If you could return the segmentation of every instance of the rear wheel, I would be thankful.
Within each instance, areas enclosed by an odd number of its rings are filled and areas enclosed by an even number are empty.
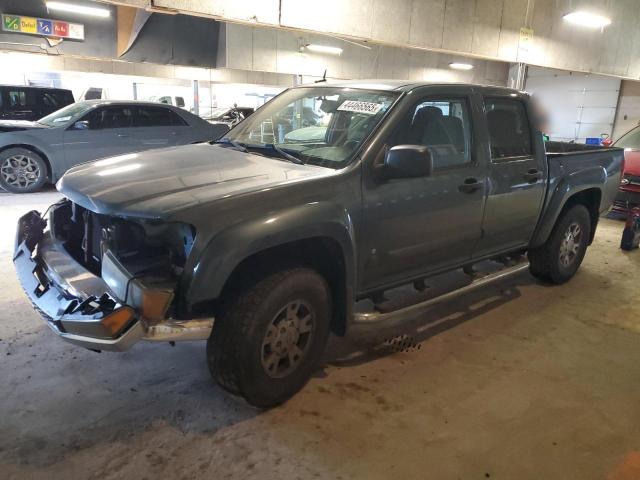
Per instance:
[[[330,314],[330,291],[323,277],[313,270],[302,268],[296,268],[269,275],[238,294],[217,316],[212,333],[207,345],[208,364],[213,378],[224,388],[232,393],[241,395],[250,403],[259,407],[270,407],[284,402],[304,386],[322,354],[329,334]]]
[[[46,181],[47,175],[47,168],[44,159],[36,153],[30,150],[23,148],[11,148],[0,152],[0,186],[7,191],[14,193],[30,193],[40,190]]]
[[[584,205],[575,205],[565,211],[557,222],[547,242],[541,247],[529,251],[530,270],[533,275],[546,281],[558,284],[565,283],[574,276],[582,262],[586,251],[591,232],[591,221],[589,212]]]

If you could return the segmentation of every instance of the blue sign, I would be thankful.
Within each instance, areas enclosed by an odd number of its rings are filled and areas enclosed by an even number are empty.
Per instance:
[[[53,22],[49,20],[38,19],[37,24],[37,28],[38,34],[47,35],[51,35],[53,32]]]

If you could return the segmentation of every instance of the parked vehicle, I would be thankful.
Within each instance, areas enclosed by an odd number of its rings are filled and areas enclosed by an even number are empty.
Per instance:
[[[221,123],[227,125],[231,128],[243,120],[254,112],[254,109],[249,107],[239,107],[236,106],[228,108],[213,108],[208,112],[201,116],[208,122],[216,124]]]
[[[613,209],[615,213],[626,215],[631,208],[640,206],[640,127],[635,127],[624,135],[613,144],[614,146],[625,149],[625,157],[623,177],[621,181],[618,194],[614,200]]]
[[[330,330],[338,334],[393,325],[421,313],[434,303],[527,268],[534,276],[552,283],[564,283],[574,276],[594,235],[600,213],[611,207],[621,177],[622,149],[549,143],[547,152],[527,95],[507,88],[375,81],[306,86],[289,89],[266,104],[216,142],[141,153],[78,166],[63,176],[57,187],[66,198],[51,207],[47,219],[32,211],[19,220],[14,262],[25,291],[58,337],[93,350],[125,350],[141,339],[168,341],[206,339],[209,370],[222,387],[262,408],[284,402],[304,385],[321,357]],[[395,308],[365,310],[361,300],[383,301],[386,291],[403,284],[422,288],[424,278],[462,267],[469,273],[474,263],[509,255],[520,262],[439,298]],[[319,142],[284,143],[283,136],[309,123],[296,114],[305,106],[312,108],[327,132]]]
[[[8,86],[0,85],[0,120],[28,120],[30,121],[39,119],[74,102],[73,94],[70,90],[55,88],[48,88],[25,86]]]
[[[27,193],[37,191],[47,182],[55,182],[70,168],[81,163],[109,156],[132,153],[150,149],[189,144],[218,138],[229,129],[223,125],[215,126],[180,108],[154,103],[123,101],[86,101],[70,105],[35,122],[0,122],[0,187],[14,193]]]
[[[178,107],[183,108],[186,106],[185,102],[184,97],[180,96],[161,96],[159,97],[155,96],[149,98],[149,101],[161,103]]]

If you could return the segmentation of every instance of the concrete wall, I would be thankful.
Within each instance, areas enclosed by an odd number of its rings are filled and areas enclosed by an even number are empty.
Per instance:
[[[344,79],[375,78],[423,80],[430,81],[465,82],[499,85],[506,85],[509,64],[479,59],[468,59],[458,56],[412,49],[369,44],[367,49],[332,37],[271,28],[257,27],[229,23],[222,27],[218,65],[233,69],[273,72],[317,77],[321,77],[326,68],[328,78]],[[301,46],[310,43],[339,47],[343,49],[342,55],[321,54],[313,52],[300,51]],[[474,64],[474,69],[470,71],[456,71],[449,68],[449,63],[456,61]]]
[[[613,134],[613,138],[617,139],[632,128],[640,124],[640,82],[626,81],[622,81],[621,89],[619,98],[618,107],[616,114]]]
[[[239,22],[324,33],[385,43],[389,45],[447,51],[467,55],[473,55],[510,62],[526,62],[531,64],[569,70],[595,72],[636,79],[640,77],[640,11],[638,0],[215,0],[107,0],[112,2],[163,8]],[[605,14],[613,20],[613,24],[602,30],[591,30],[570,25],[562,19],[565,14],[579,9],[586,9]],[[534,39],[525,49],[520,43],[520,29],[523,25],[534,29]]]

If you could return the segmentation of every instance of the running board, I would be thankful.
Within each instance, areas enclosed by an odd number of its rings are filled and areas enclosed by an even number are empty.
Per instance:
[[[394,311],[382,313],[378,312],[354,313],[352,324],[355,327],[386,327],[395,325],[414,318],[434,305],[453,299],[461,295],[474,291],[487,285],[520,273],[528,269],[529,265],[528,260],[518,264],[487,275],[474,280],[469,284],[441,295]]]

